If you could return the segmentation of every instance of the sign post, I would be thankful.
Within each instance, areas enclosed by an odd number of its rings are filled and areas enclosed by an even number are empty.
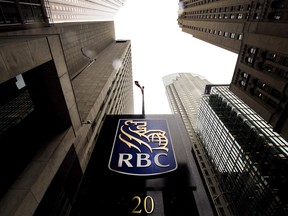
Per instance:
[[[136,86],[137,86],[141,89],[142,99],[142,115],[145,115],[145,111],[144,98],[144,86],[141,86],[138,81],[136,81],[134,82]]]

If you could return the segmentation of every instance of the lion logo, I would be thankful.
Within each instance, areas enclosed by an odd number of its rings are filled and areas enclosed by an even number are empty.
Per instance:
[[[118,125],[110,158],[109,165],[110,170],[126,174],[135,175],[153,175],[172,171],[177,168],[177,164],[166,120],[150,119],[152,120],[142,119],[120,119]]]

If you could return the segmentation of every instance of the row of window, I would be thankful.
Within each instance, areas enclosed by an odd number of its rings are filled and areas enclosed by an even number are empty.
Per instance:
[[[272,127],[261,117],[256,113],[241,100],[230,91],[229,92],[228,87],[213,87],[211,91],[211,94],[218,94],[225,98],[230,103],[228,104],[233,104],[233,105],[238,111],[239,112],[243,114],[243,118],[242,115],[237,114],[237,116],[242,117],[244,122],[245,117],[248,121],[253,123],[250,127],[254,126],[257,128],[261,128],[261,133],[265,134],[266,137],[269,137],[270,142],[277,146],[283,146],[283,147],[288,145],[287,143],[278,133],[274,132]],[[258,85],[263,87],[264,82],[258,81]],[[265,129],[269,130],[269,133],[263,130]],[[288,149],[284,151],[288,154]],[[264,89],[265,87],[267,85],[264,85]]]
[[[185,7],[194,7],[196,6],[205,4],[215,2],[220,0],[201,0],[203,1],[195,0],[191,0],[188,2],[186,2]]]
[[[248,4],[244,5],[239,5],[226,7],[216,8],[207,9],[203,10],[199,10],[190,12],[190,14],[195,14],[212,13],[226,12],[241,11],[249,11],[250,9],[250,5]]]
[[[242,40],[243,38],[243,33],[239,34],[232,32],[232,33],[225,31],[213,29],[206,28],[193,26],[188,25],[184,25],[181,27],[186,28],[207,33],[211,34],[225,37],[233,39]]]
[[[238,70],[236,79],[233,83],[238,82],[238,85],[246,89],[248,85],[249,82],[250,84],[249,91],[252,95],[257,97],[262,100],[266,103],[274,108],[277,108],[283,96],[281,92],[263,82],[258,79],[253,79],[251,82],[249,79],[250,75],[247,73],[240,70]]]
[[[261,200],[263,196],[272,202],[274,202],[273,200],[277,198],[279,202],[279,198],[277,197],[277,189],[282,187],[280,184],[274,185],[269,176],[272,176],[280,180],[285,173],[283,173],[283,167],[285,160],[282,159],[287,157],[287,150],[285,156],[280,146],[275,147],[271,142],[274,140],[280,139],[279,136],[275,136],[275,134],[270,127],[265,128],[265,124],[261,127],[257,126],[254,121],[250,121],[256,126],[257,130],[261,131],[261,132],[265,129],[270,130],[271,134],[264,133],[268,136],[263,136],[260,134],[255,130],[254,134],[251,132],[250,142],[244,141],[241,146],[243,147],[244,152],[250,152],[249,157],[244,157],[247,159],[247,163],[245,163],[245,169],[250,176],[251,173],[251,180],[253,179],[253,181],[249,181],[252,185],[268,185],[266,181],[268,179],[269,185],[274,192],[275,196],[272,196],[269,191],[268,194],[263,194],[264,190],[267,192],[267,190],[262,187],[254,187],[255,189],[251,190],[247,190],[253,198],[251,201],[259,202],[258,198]],[[216,132],[215,126],[207,128],[214,121],[218,119],[216,118],[212,119],[207,116],[208,106],[209,106],[207,101],[205,111],[204,113],[203,106],[202,102],[201,105],[199,116],[201,115],[204,118],[210,118],[210,122],[205,123],[203,122],[199,125],[203,125],[202,130],[209,130],[208,132],[210,135],[206,134],[205,135],[210,137],[212,133]],[[245,173],[242,173],[239,179],[234,177],[230,179],[234,180],[230,183],[234,185],[234,187],[237,191],[235,195],[239,193],[244,196],[242,201],[237,200],[238,203],[247,201],[247,197],[245,198],[246,192],[241,190],[241,194],[237,189],[236,182],[241,181],[241,176],[245,175]],[[223,158],[223,151],[220,151],[218,147],[219,143],[214,145],[213,144],[211,151],[212,151],[216,154],[220,155],[221,158]],[[223,160],[218,159],[220,167],[224,168],[225,167],[229,166],[228,161]],[[221,120],[225,124],[230,122],[223,119],[227,118],[227,114],[223,114]],[[229,178],[226,176],[230,174],[226,172],[224,174],[220,172],[220,177],[222,176],[224,180]],[[243,133],[248,140],[250,132]],[[263,143],[267,143],[267,140],[272,145],[263,145]],[[245,184],[246,189],[249,189],[246,187],[248,182],[246,177]],[[267,210],[271,211],[273,207],[269,206]],[[219,107],[218,102],[212,106],[216,108],[215,105]],[[283,145],[286,142],[282,139],[281,141]],[[248,128],[252,128],[248,125],[247,130],[252,131]],[[213,151],[213,147],[218,149],[215,151]],[[251,163],[250,159],[253,159],[254,163]],[[226,164],[220,165],[221,161]],[[245,125],[244,122],[238,126]],[[228,108],[226,112],[231,112]],[[273,166],[276,162],[277,166]],[[243,111],[241,109],[237,111]],[[268,140],[267,137],[271,137]],[[262,176],[259,176],[260,172]],[[217,115],[219,116],[218,110]],[[241,152],[238,153],[242,154],[242,150]],[[228,183],[224,186],[229,185]],[[239,115],[236,117],[237,119]],[[205,137],[204,135],[204,138],[206,141]],[[230,159],[226,157],[228,160]],[[253,165],[258,164],[255,166]],[[257,178],[254,177],[258,176]],[[239,138],[236,139],[239,140]],[[287,147],[287,141],[286,144]],[[258,114],[253,114],[256,115]],[[225,143],[227,142],[222,142]],[[237,151],[236,154],[237,156]],[[233,163],[232,166],[233,168]]]
[[[248,20],[249,18],[253,20],[258,20],[262,19],[262,13],[260,12],[252,13],[250,14],[249,12],[243,13],[227,13],[207,14],[201,14],[193,15],[189,14],[194,12],[194,11],[192,12],[186,12],[183,14],[183,18],[188,19],[193,19],[191,20],[200,19],[205,19],[222,20],[222,19],[226,20],[230,19],[231,20]],[[281,12],[272,12],[268,14],[267,18],[271,20],[280,20],[285,17],[285,14]]]
[[[249,17],[252,19],[258,20],[263,18],[263,3],[258,3],[253,5],[253,9],[250,4],[240,5],[229,6],[218,8],[214,8],[202,10],[187,12],[185,18],[190,19],[248,19]],[[268,12],[267,17],[270,20],[276,20],[287,19],[286,13],[283,9],[287,7],[287,6],[284,0],[275,0],[270,4],[271,12]],[[209,3],[204,1],[192,2],[184,4],[184,8],[188,8],[207,3]],[[229,12],[235,12],[230,14]],[[236,13],[240,11],[242,13]],[[193,16],[192,14],[198,14]],[[217,13],[222,13],[221,15]]]
[[[0,24],[12,24],[24,22],[24,23],[43,22],[44,22],[44,16],[41,5],[38,1],[39,0],[34,0],[31,2],[26,1],[24,2],[23,0],[16,4],[15,1],[6,1],[0,0]],[[18,7],[21,12],[22,16],[20,16],[20,12],[18,11]]]
[[[277,133],[273,131],[273,129],[263,118],[258,115],[250,108],[244,103],[238,99],[236,97],[231,91],[227,91],[227,92],[223,91],[224,87],[218,87],[216,92],[212,87],[212,91],[214,94],[218,92],[219,93],[224,94],[225,92],[225,99],[226,97],[235,108],[236,106],[239,112],[240,109],[241,114],[237,114],[237,116],[241,118],[243,122],[246,122],[247,126],[251,128],[255,127],[256,128],[261,128],[261,133],[265,135],[267,138],[268,136],[271,141],[273,140],[273,145],[280,146],[284,144],[282,143],[285,143],[284,139]],[[263,87],[263,83],[259,82],[258,85]],[[242,75],[244,73],[242,72],[241,72]],[[264,87],[266,86],[265,84]],[[250,123],[252,122],[253,124]]]
[[[284,79],[288,80],[288,56],[275,52],[267,50],[265,50],[252,46],[246,45],[244,48],[244,58],[241,59],[241,61],[258,70],[271,73],[275,75]]]
[[[251,9],[251,5],[250,4],[246,4],[244,5],[236,5],[218,8],[215,8],[207,10],[205,11],[211,13],[220,11],[218,12],[239,11],[245,11],[245,10],[249,11]],[[189,2],[185,2],[185,8],[194,7],[199,5],[211,3],[219,0],[205,0],[201,1],[197,0],[190,0]],[[275,1],[271,2],[270,7],[273,9],[282,9],[286,7],[287,7],[287,2],[284,0],[273,0]],[[257,10],[262,9],[264,3],[258,2],[254,5],[254,9]]]
[[[259,205],[259,201],[263,196],[267,199],[274,203],[273,201],[275,197],[266,196],[270,193],[267,193],[265,196],[264,191],[267,191],[268,187],[255,187],[258,185],[265,185],[264,183],[265,179],[260,178],[260,174],[257,169],[250,160],[249,157],[242,157],[243,151],[235,151],[235,144],[234,147],[228,149],[226,144],[229,139],[226,135],[226,141],[221,142],[215,138],[216,128],[215,126],[211,126],[213,122],[217,121],[215,117],[213,118],[207,116],[207,111],[210,109],[207,101],[206,106],[202,103],[199,115],[203,117],[201,121],[201,132],[204,139],[205,144],[210,146],[209,154],[213,159],[216,170],[218,170],[217,175],[223,184],[222,185],[227,192],[229,197],[236,209],[243,212],[252,212],[256,210],[261,213],[261,206],[259,210],[255,207]],[[225,133],[218,132],[218,135],[224,136]],[[231,142],[235,142],[233,138],[231,138]],[[245,168],[249,172],[243,172]],[[269,211],[271,210],[271,207],[268,207]],[[253,201],[249,199],[253,197]],[[214,141],[214,144],[210,143]],[[232,157],[230,156],[235,155]],[[246,177],[251,176],[248,178]]]
[[[249,13],[229,13],[209,14],[195,15],[191,15],[187,13],[185,13],[184,16],[184,18],[189,19],[215,19],[213,20],[217,19],[221,20],[222,19],[237,19],[239,20],[246,19],[244,20],[248,19],[249,15]]]

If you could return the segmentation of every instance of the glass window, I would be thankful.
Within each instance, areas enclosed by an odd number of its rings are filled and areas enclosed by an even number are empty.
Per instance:
[[[242,80],[239,80],[239,84],[244,87],[246,86],[246,82]]]
[[[237,38],[238,40],[242,40],[243,38],[243,34],[239,34]]]
[[[272,1],[271,8],[277,9],[281,9],[285,7],[285,2],[282,0],[278,0],[273,2]]]
[[[25,22],[32,22],[34,21],[34,17],[32,9],[33,8],[29,5],[21,5],[22,12],[24,17]]]
[[[269,14],[268,17],[269,19],[276,20],[280,20],[282,18],[282,14],[279,12],[273,12]]]
[[[251,63],[252,64],[254,60],[254,58],[249,56],[249,57],[246,58],[246,62]]]
[[[276,59],[277,55],[276,53],[270,52],[266,52],[265,57],[268,61],[269,60],[274,61]]]
[[[261,62],[258,64],[258,67],[262,70],[264,70],[268,72],[271,72],[273,68],[273,66],[267,63]]]
[[[283,65],[288,66],[288,58],[286,58],[288,57],[284,58],[283,63]]]
[[[0,4],[2,9],[3,15],[2,15],[4,19],[6,24],[19,23],[20,23],[20,17],[17,10],[16,5],[15,3],[1,2]]]
[[[257,49],[257,48],[252,47],[249,49],[249,53],[254,54],[256,53]]]

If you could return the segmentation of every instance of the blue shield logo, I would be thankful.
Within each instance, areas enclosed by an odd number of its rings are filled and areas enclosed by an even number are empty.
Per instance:
[[[120,119],[119,121],[109,162],[109,168],[110,170],[124,174],[143,176],[156,175],[170,172],[177,169],[177,164],[166,120],[150,119],[152,120],[144,119]]]

